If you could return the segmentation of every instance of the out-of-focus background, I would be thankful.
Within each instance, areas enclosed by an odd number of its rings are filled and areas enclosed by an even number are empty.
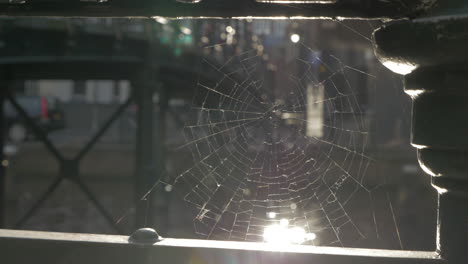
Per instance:
[[[338,218],[344,215],[362,232],[346,241],[345,246],[416,250],[433,250],[435,246],[436,206],[437,195],[430,185],[430,178],[422,172],[417,162],[415,150],[409,144],[411,109],[410,99],[403,91],[401,78],[384,68],[375,58],[370,40],[372,31],[380,25],[377,21],[281,20],[186,20],[91,19],[0,19],[0,46],[0,64],[17,65],[3,75],[19,76],[38,60],[45,65],[42,73],[59,70],[61,58],[94,56],[115,67],[116,77],[102,80],[88,79],[79,72],[88,72],[86,64],[76,64],[76,78],[61,79],[41,78],[40,72],[32,79],[15,78],[8,85],[17,102],[66,160],[80,151],[117,110],[119,115],[92,148],[82,158],[78,169],[69,169],[77,164],[61,165],[10,102],[4,104],[6,140],[2,165],[6,171],[4,222],[2,228],[112,234],[118,231],[129,235],[137,226],[138,211],[143,211],[147,226],[155,227],[163,236],[221,238],[196,228],[204,209],[186,195],[197,193],[185,186],[180,191],[174,181],[196,166],[197,159],[209,155],[201,148],[193,147],[201,137],[187,138],[187,130],[205,120],[197,108],[208,107],[209,93],[199,95],[205,85],[211,93],[223,81],[236,60],[243,66],[250,66],[265,73],[261,78],[251,77],[278,97],[290,84],[291,77],[303,77],[305,67],[317,66],[317,75],[311,74],[313,83],[313,75],[327,79],[339,78],[328,84],[324,81],[325,92],[312,94],[325,102],[315,115],[308,112],[309,118],[320,118],[319,124],[328,122],[327,114],[350,112],[332,125],[345,135],[351,133],[342,122],[363,122],[367,134],[364,147],[358,151],[339,141],[340,134],[333,135],[331,140],[324,137],[325,143],[331,142],[343,151],[342,164],[361,162],[348,156],[365,156],[366,172],[359,172],[362,189],[371,190],[372,196],[354,196]],[[154,65],[155,92],[152,98],[150,122],[154,163],[152,182],[145,185],[149,195],[136,194],[138,168],[136,148],[138,144],[139,108],[133,101],[127,102],[132,93],[132,81],[118,76],[118,72],[134,64],[118,64],[124,60],[132,61],[134,57],[151,58],[147,63]],[[43,195],[60,175],[77,173],[86,187],[85,193],[69,174],[43,201]],[[342,95],[340,87],[348,87],[353,96],[347,94],[344,101],[326,100]],[[317,132],[317,126],[308,131],[318,138],[327,131]],[[337,193],[350,191],[339,185]],[[336,95],[329,95],[331,86],[335,86]],[[353,111],[346,110],[346,104],[354,105]],[[342,245],[338,229],[338,242],[329,245]],[[250,63],[251,55],[260,63]],[[269,219],[278,213],[269,211]],[[247,226],[254,225],[253,220],[247,220]],[[307,61],[300,68],[297,61]],[[282,126],[288,120],[279,118]],[[211,79],[209,85],[201,79]],[[229,94],[237,100],[239,95]]]

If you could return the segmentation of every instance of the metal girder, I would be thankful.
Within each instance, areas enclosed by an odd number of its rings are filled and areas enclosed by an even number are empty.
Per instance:
[[[7,263],[64,263],[75,264],[110,263],[114,264],[125,263],[172,263],[176,264],[191,263],[217,264],[222,263],[261,263],[275,264],[279,263],[298,264],[399,264],[439,264],[446,263],[434,252],[382,250],[303,246],[276,246],[265,243],[219,241],[185,239],[175,239],[167,238],[150,245],[142,245],[129,242],[127,236],[97,235],[28,231],[0,230],[0,243],[2,262]]]
[[[4,43],[0,48],[0,66],[9,80],[60,79],[81,79],[85,80],[96,79],[130,79],[140,70],[140,66],[147,60],[147,55],[150,48],[149,42],[135,37],[125,36],[119,38],[112,34],[99,34],[80,31],[78,27],[71,33],[65,29],[45,28],[37,29],[12,23],[3,22],[4,27],[0,35],[0,41]],[[162,55],[159,60],[165,61]]]
[[[398,18],[418,15],[426,11],[436,0],[427,1],[421,0],[408,0],[404,1],[394,0],[385,1],[365,0],[339,0],[323,1],[313,0],[306,1],[296,0],[292,1],[284,0],[274,3],[264,0],[143,0],[116,0],[108,1],[90,0],[84,1],[74,0],[70,1],[56,0],[27,0],[23,1],[10,1],[18,4],[0,4],[0,15],[15,16],[55,16],[120,17],[152,17],[156,16],[177,17],[213,17],[217,18],[238,17],[327,17],[336,18],[340,17],[355,18]],[[308,2],[307,4],[300,2]]]
[[[136,60],[124,62],[110,59],[107,61],[97,60],[91,59],[87,61],[81,61],[65,60],[59,61],[52,58],[39,62],[34,62],[32,57],[30,62],[18,63],[5,63],[3,66],[0,58],[0,66],[8,75],[8,80],[53,80],[62,79],[85,80],[121,80],[130,79],[140,68],[141,62]]]

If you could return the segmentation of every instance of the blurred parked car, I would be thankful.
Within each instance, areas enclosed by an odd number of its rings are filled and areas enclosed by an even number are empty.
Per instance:
[[[56,97],[32,96],[15,96],[18,103],[38,126],[46,133],[65,128],[65,117],[62,104]],[[5,101],[4,108],[6,126],[7,138],[12,141],[21,142],[33,135],[31,130],[27,125],[20,115],[9,101]]]

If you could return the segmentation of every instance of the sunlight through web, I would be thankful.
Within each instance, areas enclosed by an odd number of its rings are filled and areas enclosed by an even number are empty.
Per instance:
[[[365,184],[368,167],[374,161],[368,153],[369,129],[359,98],[362,88],[351,84],[350,79],[360,75],[370,79],[376,78],[364,71],[360,65],[347,65],[336,56],[299,41],[297,45],[299,56],[287,65],[288,72],[275,71],[257,48],[240,52],[225,61],[205,58],[203,68],[208,69],[214,78],[199,78],[192,109],[196,114],[197,120],[184,126],[185,144],[182,148],[189,148],[196,164],[175,178],[175,187],[185,191],[184,200],[198,211],[193,221],[197,234],[212,239],[251,241],[265,241],[265,229],[278,226],[304,233],[303,244],[345,246],[366,236],[349,213],[348,203],[359,193],[371,199],[372,188]],[[271,80],[281,75],[285,81],[279,87],[273,87]],[[211,50],[220,49],[220,45],[205,47],[205,54],[212,54]]]

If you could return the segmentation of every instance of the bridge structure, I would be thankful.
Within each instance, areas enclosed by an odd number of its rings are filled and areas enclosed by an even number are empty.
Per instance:
[[[23,19],[18,21],[10,20],[3,20],[0,36],[0,77],[3,88],[0,92],[0,110],[5,101],[9,101],[38,140],[42,142],[59,164],[59,173],[46,190],[16,223],[15,227],[20,228],[35,214],[60,185],[64,181],[72,181],[85,194],[118,235],[124,233],[116,224],[116,217],[111,215],[101,202],[99,196],[94,193],[80,176],[80,163],[110,127],[131,104],[137,105],[137,125],[136,138],[134,187],[135,203],[139,200],[163,172],[164,156],[164,144],[166,116],[169,106],[168,102],[170,97],[191,97],[191,91],[174,89],[178,87],[189,87],[192,79],[199,74],[195,69],[178,63],[171,48],[167,45],[162,45],[147,32],[123,32],[117,27],[109,26],[93,31],[88,30],[81,25],[71,23],[64,20],[41,20]],[[128,80],[131,84],[131,93],[128,99],[117,108],[73,158],[66,158],[17,101],[11,84],[16,81],[35,80],[65,80]],[[151,214],[137,206],[136,223],[140,228],[145,222],[152,223]],[[5,176],[1,176],[0,185],[0,220],[4,219]],[[1,134],[0,150],[5,142],[5,134]],[[159,100],[154,101],[154,93],[159,93]],[[1,167],[1,174],[5,175],[5,168]],[[0,113],[0,125],[4,117]],[[155,109],[160,109],[156,117]],[[146,201],[151,204],[152,199]],[[148,208],[154,207],[149,204]]]

